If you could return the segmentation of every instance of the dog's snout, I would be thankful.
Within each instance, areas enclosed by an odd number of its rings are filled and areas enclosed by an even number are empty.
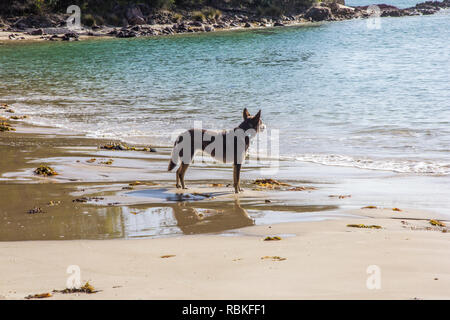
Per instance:
[[[266,125],[263,123],[261,123],[260,128],[261,133],[262,132],[266,129]]]

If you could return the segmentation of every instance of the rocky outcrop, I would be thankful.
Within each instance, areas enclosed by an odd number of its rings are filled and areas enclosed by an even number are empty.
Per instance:
[[[331,20],[333,17],[331,9],[329,7],[321,6],[313,6],[307,10],[304,17],[312,21],[316,21]]]
[[[224,11],[217,16],[207,15],[198,20],[194,19],[192,12],[188,11],[175,12],[167,11],[154,11],[146,4],[126,5],[116,5],[110,14],[114,18],[109,20],[105,18],[105,21],[115,21],[114,25],[119,25],[123,27],[100,26],[78,30],[80,35],[95,36],[107,35],[122,38],[129,38],[141,36],[168,35],[179,33],[196,32],[211,32],[217,29],[234,28],[279,27],[295,23],[300,23],[310,21],[323,21],[344,20],[358,18],[367,18],[373,15],[367,6],[351,7],[345,6],[343,0],[326,1],[307,9],[301,9],[295,14],[276,16],[260,16],[254,12],[238,10],[230,10]],[[67,15],[55,14],[47,16],[32,15],[25,17],[0,17],[0,25],[3,31],[18,32],[27,32],[28,34],[40,36],[44,39],[73,41],[79,38],[68,35],[69,30],[66,26]],[[417,4],[415,7],[400,9],[392,5],[378,4],[381,16],[398,17],[410,15],[424,15],[433,14],[444,8],[450,8],[450,0],[439,1],[429,1]]]
[[[142,25],[146,23],[146,21],[140,7],[136,6],[132,6],[127,9],[125,15],[127,20],[130,25]]]
[[[13,25],[14,28],[21,30],[25,30],[31,28],[42,28],[51,27],[55,25],[55,22],[51,20],[48,16],[34,15],[30,15],[30,16],[19,18]]]

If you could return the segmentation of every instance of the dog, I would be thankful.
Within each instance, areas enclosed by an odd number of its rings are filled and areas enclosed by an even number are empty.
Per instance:
[[[185,185],[184,176],[196,153],[201,151],[209,155],[213,158],[224,163],[233,163],[233,183],[235,194],[243,191],[240,187],[240,171],[250,144],[251,139],[264,130],[265,126],[262,121],[261,116],[261,109],[255,116],[251,116],[246,107],[243,111],[243,122],[237,127],[231,130],[217,131],[201,129],[190,129],[179,135],[175,141],[168,167],[168,171],[173,170],[181,160],[180,165],[176,172],[176,188],[187,189]]]

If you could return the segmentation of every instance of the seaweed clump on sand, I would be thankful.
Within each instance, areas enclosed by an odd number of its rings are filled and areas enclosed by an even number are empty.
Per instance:
[[[429,222],[430,224],[434,226],[445,227],[446,225],[442,222],[437,220],[431,219]]]
[[[52,297],[52,294],[50,293],[39,293],[41,294],[37,294],[31,295],[31,294],[25,297],[25,299],[39,299]]]
[[[22,120],[28,118],[28,116],[24,115],[22,116],[11,116],[10,119],[13,120]]]
[[[111,159],[104,161],[100,162],[100,164],[111,165],[113,164],[114,160],[112,159]]]
[[[372,225],[356,224],[348,224],[347,227],[361,228],[376,229],[382,229],[382,227],[377,225]]]
[[[5,118],[1,118],[0,121],[0,132],[11,131],[15,131],[16,129],[12,127],[12,126],[9,122],[2,120]]]
[[[263,260],[267,260],[269,259],[273,261],[283,261],[287,259],[288,258],[283,258],[279,256],[265,256],[260,258]]]
[[[278,180],[270,179],[257,179],[252,183],[260,187],[271,189],[278,189],[282,186],[290,186],[289,184],[277,181]]]
[[[39,207],[35,207],[35,208],[28,210],[28,214],[32,214],[43,213],[45,212]]]
[[[293,188],[288,189],[288,191],[309,191],[316,190],[318,189],[314,187],[302,186],[298,186]]]
[[[38,175],[47,176],[51,176],[58,175],[58,173],[52,168],[48,166],[44,165],[40,165],[37,169],[34,170],[34,173]]]
[[[79,288],[68,288],[61,290],[53,290],[54,293],[70,294],[71,293],[85,293],[90,294],[99,292],[99,290],[95,290],[95,288],[87,281],[84,285]]]
[[[268,237],[264,238],[264,241],[277,241],[282,240],[282,238],[278,236],[270,237],[272,236],[266,236]]]
[[[148,147],[139,148],[135,147],[131,147],[123,143],[108,143],[110,144],[106,144],[99,147],[100,149],[111,150],[116,150],[121,151],[119,150],[126,151],[139,151],[152,152],[156,152],[156,150],[152,148]]]

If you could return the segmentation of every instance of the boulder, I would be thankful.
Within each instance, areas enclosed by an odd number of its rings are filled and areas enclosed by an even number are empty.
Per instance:
[[[143,15],[141,9],[137,6],[134,6],[127,8],[125,16],[127,20],[130,25],[142,25],[146,23]]]
[[[330,8],[321,6],[314,6],[310,8],[309,8],[305,14],[305,18],[314,21],[318,21],[329,20],[333,18],[332,12]]]
[[[38,28],[40,29],[35,29],[30,31],[29,34],[32,35],[43,35],[43,33],[44,33],[42,28]]]
[[[137,33],[131,30],[120,30],[116,35],[117,38],[129,38],[136,37],[137,35]]]

